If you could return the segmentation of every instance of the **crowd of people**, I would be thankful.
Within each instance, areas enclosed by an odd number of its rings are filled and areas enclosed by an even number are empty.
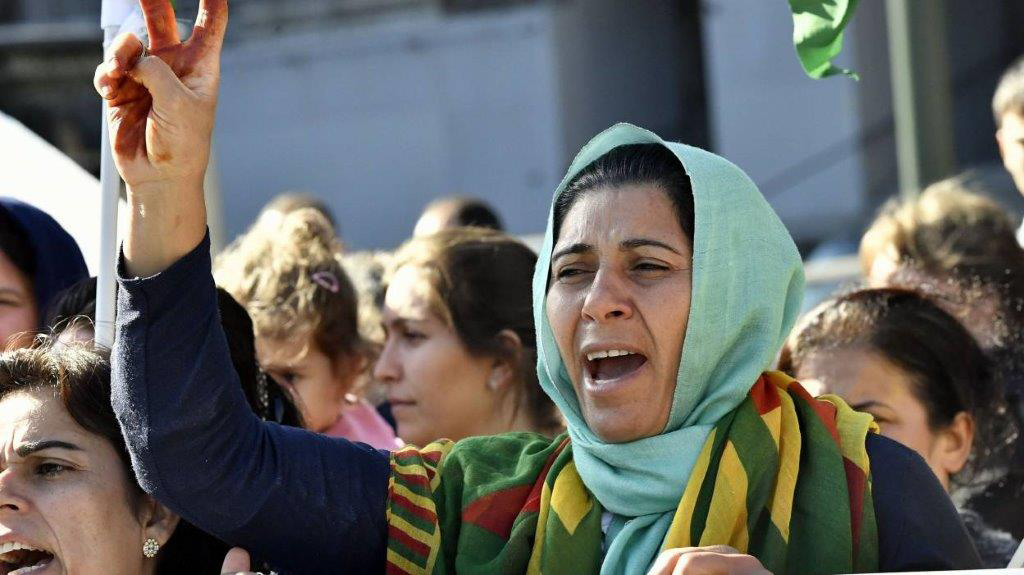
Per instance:
[[[578,153],[554,194],[539,254],[505,231],[497,214],[479,199],[448,197],[428,205],[409,240],[392,252],[350,252],[326,204],[291,192],[272,201],[244,234],[212,258],[202,189],[216,105],[220,49],[227,24],[226,1],[205,0],[193,35],[181,43],[169,1],[146,0],[149,48],[133,35],[120,36],[96,74],[96,88],[110,106],[112,143],[132,215],[119,258],[116,339],[112,351],[93,344],[96,288],[73,239],[44,212],[17,201],[0,199],[0,470],[0,572],[154,575],[251,572],[444,574],[449,573],[853,573],[1006,567],[1024,535],[1024,250],[1008,212],[959,177],[936,183],[917,197],[884,205],[859,246],[864,278],[800,316],[804,282],[802,258],[786,229],[747,175],[725,159],[624,123],[600,133]],[[1005,166],[1024,190],[1024,59],[1007,71],[993,100]]]

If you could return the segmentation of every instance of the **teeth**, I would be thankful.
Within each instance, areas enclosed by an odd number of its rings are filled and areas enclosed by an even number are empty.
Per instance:
[[[621,350],[608,350],[606,351],[601,351],[591,352],[587,354],[587,359],[591,361],[597,359],[601,359],[611,357],[616,357],[628,355],[632,355],[634,353],[629,351]]]
[[[45,550],[39,549],[20,542],[8,542],[0,544],[0,560],[10,563],[4,555],[10,552],[19,550],[38,551],[46,552]]]

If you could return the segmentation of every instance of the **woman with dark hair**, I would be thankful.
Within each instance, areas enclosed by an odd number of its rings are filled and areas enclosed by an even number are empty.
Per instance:
[[[388,388],[388,400],[397,423],[399,435],[406,441],[420,446],[440,438],[456,439],[514,431],[532,431],[553,437],[563,430],[556,408],[538,385],[535,368],[536,352],[529,287],[537,256],[522,243],[501,233],[478,228],[456,228],[408,241],[394,256],[382,312],[386,340],[373,372],[376,379]]]
[[[781,353],[779,369],[825,393],[838,394],[854,408],[872,414],[882,434],[908,446],[922,456],[948,492],[953,484],[968,484],[974,472],[987,463],[985,456],[1000,430],[1002,398],[987,359],[978,344],[962,324],[931,301],[913,291],[895,288],[860,290],[823,303],[798,325]],[[987,568],[1005,568],[1018,544],[1009,534],[988,529],[976,513],[962,510],[966,525]]]
[[[4,573],[54,573],[156,575],[217,573],[228,546],[185,522],[141,489],[134,479],[130,458],[109,401],[109,367],[105,358],[85,343],[67,344],[50,341],[31,348],[15,350],[0,355],[0,432],[3,443],[0,458],[0,528],[4,533],[0,547],[0,570]]]
[[[666,141],[635,126],[620,124],[598,135],[579,153],[558,189],[535,271],[532,291],[540,386],[562,411],[569,432],[554,438],[519,432],[407,447],[389,454],[353,443],[260,423],[230,391],[234,384],[216,322],[201,185],[215,109],[219,51],[227,20],[224,0],[202,1],[200,24],[185,45],[172,36],[173,12],[165,2],[146,0],[153,56],[142,57],[141,41],[124,35],[114,44],[112,60],[99,66],[96,84],[112,106],[111,134],[133,210],[152,216],[133,219],[124,247],[116,350],[116,408],[145,489],[209,530],[300,572],[433,573],[840,573],[977,567],[978,558],[945,492],[923,461],[907,448],[871,432],[872,420],[837,398],[816,400],[785,374],[767,371],[797,317],[803,282],[800,254],[782,224],[746,175],[731,163],[706,151]],[[181,407],[202,397],[210,409],[185,414]]]
[[[35,207],[10,198],[0,198],[0,352],[6,347],[17,347],[30,344],[34,333],[44,326],[44,318],[49,304],[57,293],[89,275],[76,242],[53,218]]]

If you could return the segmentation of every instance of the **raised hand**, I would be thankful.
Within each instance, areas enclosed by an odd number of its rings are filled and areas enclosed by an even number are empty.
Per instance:
[[[132,34],[123,34],[115,39],[104,62],[97,67],[94,82],[96,89],[109,105],[108,124],[117,167],[130,190],[150,186],[175,187],[185,184],[200,187],[209,157],[210,138],[213,127],[219,80],[219,59],[227,22],[227,0],[201,0],[193,33],[187,41],[180,41],[174,12],[169,0],[141,0],[150,42],[147,55],[139,38]]]
[[[227,0],[201,0],[197,20],[190,38],[184,42],[179,39],[174,12],[169,0],[141,0],[151,44],[147,53],[138,37],[126,33],[115,39],[104,62],[98,66],[94,79],[95,88],[108,103],[108,123],[116,166],[128,186],[129,224],[123,247],[126,269],[130,275],[146,276],[161,272],[202,242],[206,228],[203,181],[209,159],[219,82],[219,62],[228,16]]]

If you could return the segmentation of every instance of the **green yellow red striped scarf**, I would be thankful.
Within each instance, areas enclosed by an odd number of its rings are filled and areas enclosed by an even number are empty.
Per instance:
[[[801,386],[780,372],[762,375],[740,406],[719,421],[703,447],[665,539],[662,549],[724,544],[755,556],[773,573],[844,573],[873,571],[877,565],[877,540],[865,438],[875,426],[869,415],[854,411],[836,397],[811,398]],[[438,442],[421,449],[410,447],[393,453],[388,513],[389,535],[386,571],[390,574],[469,574],[522,573],[550,575],[600,572],[602,556],[601,506],[582,483],[573,461],[571,442],[565,434],[552,441],[532,433],[468,439],[458,443]]]

